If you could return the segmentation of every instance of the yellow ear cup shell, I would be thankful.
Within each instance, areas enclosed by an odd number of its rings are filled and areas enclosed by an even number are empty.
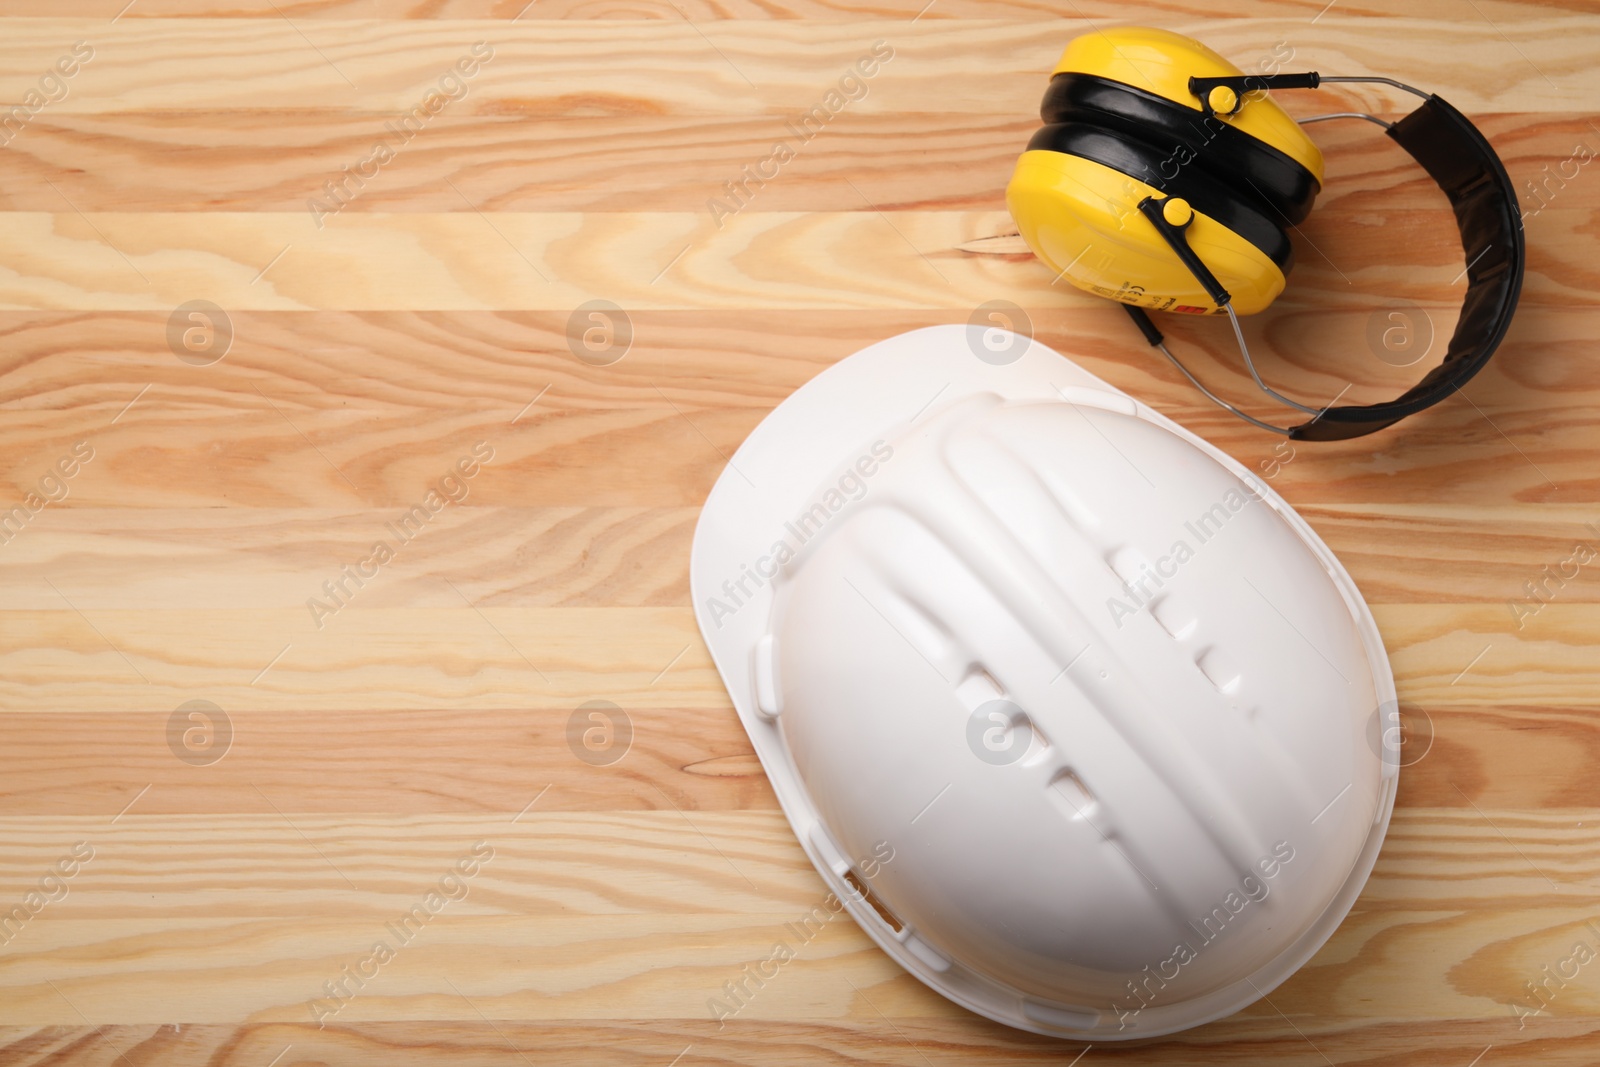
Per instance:
[[[1164,197],[1162,191],[1096,162],[1060,152],[1030,149],[1022,154],[1007,189],[1007,203],[1024,239],[1051,271],[1095,295],[1158,310],[1206,313],[1220,311],[1136,205],[1147,196]],[[1232,305],[1240,315],[1265,309],[1284,288],[1285,277],[1276,264],[1253,244],[1210,216],[1193,210],[1192,223],[1185,232],[1190,245],[1232,295]]]
[[[1150,92],[1200,113],[1199,101],[1188,89],[1189,77],[1237,76],[1245,73],[1232,63],[1194,39],[1173,32],[1147,27],[1110,27],[1081,34],[1070,41],[1052,74],[1075,72],[1099,76]],[[1324,177],[1323,157],[1316,145],[1269,94],[1249,94],[1237,115],[1218,114],[1214,121],[1225,122],[1278,149],[1308,169],[1321,185]]]

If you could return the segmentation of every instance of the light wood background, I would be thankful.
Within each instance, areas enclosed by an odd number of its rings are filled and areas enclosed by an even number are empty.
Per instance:
[[[911,1064],[1591,1064],[1600,1061],[1600,963],[1588,963],[1524,1021],[1512,1007],[1580,942],[1599,948],[1600,560],[1518,618],[1526,584],[1600,538],[1599,165],[1568,162],[1600,150],[1600,20],[1594,0],[1239,0],[1223,20],[1185,3],[882,0],[861,10],[818,0],[135,0],[11,0],[0,18],[0,100],[19,102],[78,40],[94,55],[0,151],[0,507],[14,507],[78,441],[94,455],[0,552],[0,911],[15,907],[80,840],[94,856],[0,947],[0,1064]],[[723,1027],[706,1003],[825,893],[777,808],[693,623],[686,560],[698,508],[731,452],[769,409],[827,365],[892,332],[966,318],[994,298],[1024,306],[1035,335],[1258,467],[1340,554],[1375,608],[1413,731],[1391,832],[1367,891],[1329,945],[1270,998],[1221,1023],[1139,1047],[1082,1046],[1017,1033],[957,1009],[900,971],[845,918],[834,921]],[[1274,440],[1209,407],[1149,353],[1119,310],[1050,284],[1048,271],[1007,249],[1002,191],[1057,53],[1075,32],[1133,19],[1194,33],[1245,66],[1292,48],[1291,69],[1385,74],[1438,90],[1482,123],[1519,185],[1577,169],[1524,198],[1530,258],[1522,307],[1501,353],[1460,397],[1377,437],[1274,455]],[[1438,191],[1369,125],[1316,126],[1329,159],[1328,189],[1301,235],[1291,291],[1250,329],[1273,379],[1311,399],[1376,397],[1416,374],[1379,363],[1366,339],[1373,316],[1413,307],[1448,337],[1463,257]],[[478,40],[495,50],[468,88],[321,229],[305,206]],[[706,205],[880,39],[895,50],[868,89],[720,228]],[[319,630],[306,606],[480,440],[495,451],[469,487]],[[310,1005],[480,840],[494,858],[321,1029]],[[568,351],[568,314],[596,297],[626,308],[635,340],[620,363],[591,367]],[[168,316],[196,298],[225,308],[236,337],[219,363],[194,366],[168,347]],[[583,763],[568,746],[568,717],[597,698],[625,710],[632,747],[607,767]],[[1169,335],[1227,395],[1262,411],[1216,323],[1175,323]],[[181,761],[167,740],[174,709],[198,699],[223,709],[233,738],[218,762]],[[1362,88],[1287,96],[1295,113],[1404,105]]]

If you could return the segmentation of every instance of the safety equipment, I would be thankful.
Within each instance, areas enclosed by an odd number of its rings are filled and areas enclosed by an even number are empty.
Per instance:
[[[1008,207],[1030,249],[1054,272],[1085,291],[1121,302],[1147,340],[1210,399],[1257,426],[1303,440],[1345,439],[1372,433],[1449,397],[1487,362],[1508,329],[1521,289],[1526,249],[1514,187],[1493,148],[1467,118],[1442,99],[1392,79],[1300,73],[1247,74],[1193,38],[1154,28],[1122,27],[1091,31],[1071,40],[1055,69],[1041,108],[1042,126],[1019,159],[1007,190]],[[1454,210],[1464,249],[1469,282],[1462,311],[1442,363],[1399,398],[1384,403],[1316,408],[1282,396],[1266,385],[1254,365],[1237,316],[1263,311],[1282,291],[1294,257],[1288,233],[1307,217],[1324,178],[1322,154],[1300,125],[1339,118],[1361,118],[1380,125],[1439,184]],[[1265,394],[1312,417],[1300,425],[1281,428],[1247,414],[1214,394],[1171,354],[1145,309],[1229,316],[1247,369]],[[1327,82],[1379,82],[1424,98],[1422,105],[1396,123],[1350,111],[1317,116],[1296,122],[1266,93],[1269,89],[1314,88]]]
[[[981,1015],[1036,1033],[1101,1041],[1164,1034],[1228,1015],[1274,989],[1327,940],[1361,891],[1385,834],[1398,780],[1394,683],[1374,620],[1348,574],[1307,524],[1248,468],[1039,343],[1008,332],[941,325],[882,341],[832,366],[780,404],[738,449],[709,495],[693,540],[690,580],[698,624],[792,829],[831,891],[889,956],[935,990]]]

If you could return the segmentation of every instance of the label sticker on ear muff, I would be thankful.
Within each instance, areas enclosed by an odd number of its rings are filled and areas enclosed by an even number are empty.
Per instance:
[[[1177,303],[1175,297],[1148,295],[1143,286],[1124,281],[1119,287],[1113,288],[1092,283],[1077,282],[1088,291],[1100,296],[1154,310],[1203,315],[1219,313],[1221,309],[1213,307],[1204,307]]]
[[[1166,310],[1175,302],[1173,298],[1148,295],[1143,286],[1124,281],[1118,287],[1114,288],[1075,279],[1083,288],[1100,296],[1123,302],[1158,310]]]

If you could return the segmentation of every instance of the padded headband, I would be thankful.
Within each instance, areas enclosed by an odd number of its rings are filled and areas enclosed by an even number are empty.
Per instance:
[[[1425,169],[1446,195],[1455,214],[1467,262],[1468,290],[1444,359],[1415,386],[1391,402],[1326,408],[1309,421],[1286,430],[1271,426],[1223,404],[1250,421],[1298,440],[1319,441],[1348,439],[1375,432],[1447,398],[1481,369],[1504,338],[1520,295],[1526,255],[1525,242],[1514,186],[1492,146],[1464,115],[1440,97],[1409,90],[1425,98],[1422,105],[1399,121],[1388,125],[1388,135]],[[1167,355],[1161,335],[1142,308],[1123,305],[1147,339]],[[1182,235],[1157,226],[1182,258]],[[1388,79],[1325,78],[1321,81],[1364,81]],[[1204,389],[1189,371],[1172,359],[1189,379]]]
[[[1526,256],[1525,239],[1513,184],[1496,153],[1481,132],[1459,111],[1436,95],[1429,95],[1420,107],[1391,126],[1386,133],[1423,167],[1448,197],[1456,218],[1467,263],[1468,286],[1461,312],[1443,361],[1411,389],[1392,401],[1364,406],[1345,406],[1328,409],[1312,420],[1290,430],[1289,437],[1304,440],[1341,440],[1369,434],[1449,397],[1484,366],[1507,332],[1521,291]]]

